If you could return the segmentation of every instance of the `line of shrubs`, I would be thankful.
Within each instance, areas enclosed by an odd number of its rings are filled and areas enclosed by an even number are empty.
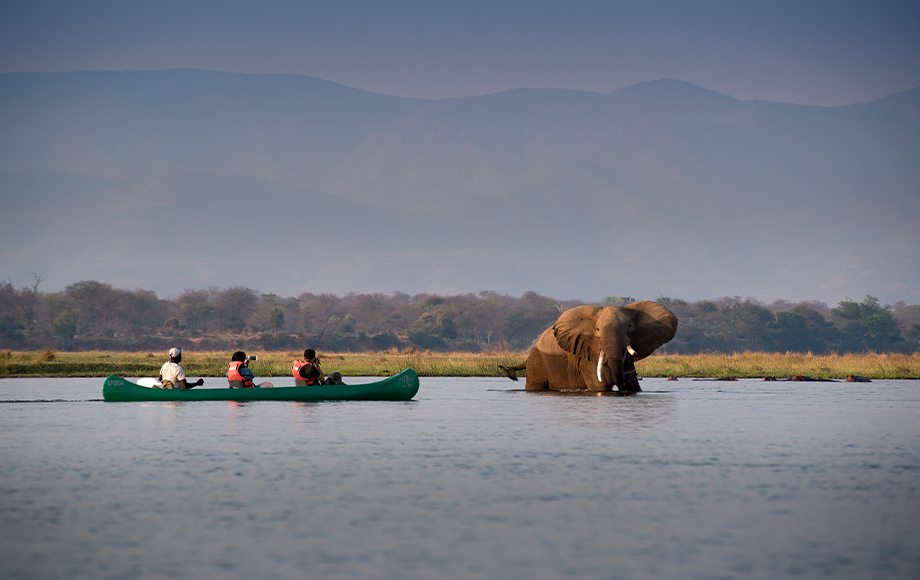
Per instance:
[[[17,288],[10,282],[0,283],[0,348],[19,350],[54,348],[62,350],[158,351],[178,343],[200,351],[237,349],[296,350],[309,346],[327,351],[352,352],[413,348],[422,350],[475,352],[525,349],[566,309],[586,303],[578,300],[558,300],[528,291],[518,298],[489,291],[449,296],[425,294],[385,293],[336,295],[303,293],[295,297],[284,297],[243,287],[185,291],[177,297],[159,299],[153,291],[119,289],[97,281],[80,281],[55,294],[39,292],[40,276],[31,287]],[[674,353],[766,351],[771,352],[916,352],[920,346],[920,305],[881,305],[875,297],[867,296],[860,302],[842,301],[834,309],[818,301],[791,303],[780,300],[768,304],[735,296],[692,302],[660,295],[655,300],[670,308],[681,322],[676,337],[660,351]],[[623,305],[636,300],[627,296],[609,296],[597,305]]]

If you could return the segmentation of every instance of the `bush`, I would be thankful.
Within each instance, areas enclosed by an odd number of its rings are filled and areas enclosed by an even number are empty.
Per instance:
[[[78,316],[77,315],[66,310],[64,310],[57,315],[53,322],[53,332],[66,341],[72,341],[76,332]]]
[[[387,332],[386,333],[376,334],[371,340],[375,350],[382,351],[397,345],[399,341],[397,335]]]
[[[424,332],[414,332],[409,335],[409,340],[413,343],[423,348],[438,350],[444,348],[444,341],[441,337],[434,336]]]

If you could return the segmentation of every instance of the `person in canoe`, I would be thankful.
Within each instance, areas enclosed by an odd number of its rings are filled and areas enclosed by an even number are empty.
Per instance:
[[[201,386],[205,382],[201,378],[194,383],[188,383],[183,367],[179,364],[181,361],[182,349],[174,347],[168,351],[169,361],[162,366],[158,379],[162,384],[164,389],[191,389],[197,386]]]
[[[230,388],[264,388],[273,387],[273,383],[267,382],[259,384],[254,383],[255,378],[254,374],[248,365],[250,360],[255,360],[255,357],[247,357],[246,353],[242,351],[236,351],[231,357],[228,369],[227,376],[229,382]]]
[[[303,354],[304,360],[295,359],[292,364],[292,373],[295,379],[295,386],[334,385],[338,385],[343,384],[341,374],[337,372],[328,378],[325,377],[320,366],[320,362],[316,354],[314,349],[306,349]]]

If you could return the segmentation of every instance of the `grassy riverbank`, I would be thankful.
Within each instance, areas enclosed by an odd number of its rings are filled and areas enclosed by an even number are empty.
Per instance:
[[[920,355],[882,354],[813,355],[809,354],[747,352],[742,354],[654,355],[637,363],[639,375],[645,377],[673,376],[679,378],[713,377],[758,378],[765,376],[784,378],[796,375],[805,375],[817,378],[843,379],[848,375],[859,375],[874,379],[920,379]],[[377,352],[365,353],[321,354],[322,366],[327,373],[337,371],[346,376],[387,376],[411,367],[421,376],[504,376],[498,368],[499,363],[515,365],[525,360],[526,355],[518,352],[484,353]],[[131,377],[157,375],[166,357],[161,353],[73,352],[46,351],[28,352],[0,351],[0,377],[31,377],[106,376],[113,374]],[[183,364],[189,377],[224,377],[230,352],[184,353]],[[291,360],[301,355],[294,352],[257,353],[260,359],[250,364],[258,377],[289,377]]]

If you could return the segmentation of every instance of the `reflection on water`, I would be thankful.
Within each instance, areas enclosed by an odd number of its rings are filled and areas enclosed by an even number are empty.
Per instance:
[[[617,396],[613,393],[589,393],[585,391],[569,391],[567,392],[526,392],[527,396],[547,397],[537,407],[545,416],[546,421],[554,423],[559,422],[591,428],[605,428],[614,427],[626,429],[639,429],[652,428],[667,419],[668,415],[674,411],[675,396],[665,393],[643,393],[639,395],[625,395]]]
[[[424,379],[415,402],[242,402],[124,403],[80,402],[98,397],[102,379],[0,379],[0,400],[58,400],[70,402],[0,405],[0,577],[5,578],[732,578],[920,578],[920,381],[877,382],[870,385],[680,382],[643,380],[643,392],[634,396],[561,395],[510,390],[507,379]]]

